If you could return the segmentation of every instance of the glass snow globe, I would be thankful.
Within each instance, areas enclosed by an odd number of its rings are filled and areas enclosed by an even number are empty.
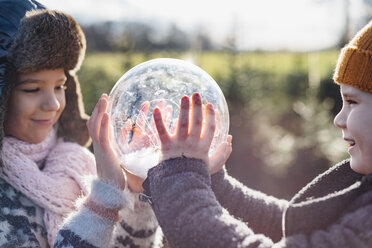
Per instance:
[[[159,163],[160,143],[152,115],[153,110],[156,106],[162,111],[162,115],[169,132],[173,133],[176,128],[181,97],[186,96],[191,97],[194,92],[198,92],[201,96],[203,104],[213,103],[216,115],[216,128],[210,150],[210,154],[214,153],[219,144],[226,140],[229,128],[229,115],[226,100],[219,86],[211,76],[199,67],[189,62],[177,59],[165,58],[159,58],[142,63],[132,68],[119,79],[110,92],[109,97],[108,113],[110,117],[110,124],[113,137],[113,146],[120,158],[123,167],[127,170],[143,179],[147,177],[147,171]]]

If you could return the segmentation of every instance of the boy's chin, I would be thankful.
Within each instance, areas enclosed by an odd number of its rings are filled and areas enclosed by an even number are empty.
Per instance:
[[[353,156],[351,156],[350,162],[350,166],[353,171],[362,174],[368,174],[372,173],[372,169],[364,165],[366,164],[361,163],[361,161],[357,158],[353,158]]]

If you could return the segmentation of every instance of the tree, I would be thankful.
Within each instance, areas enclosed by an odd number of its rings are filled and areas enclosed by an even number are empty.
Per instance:
[[[115,50],[112,37],[113,33],[113,25],[115,25],[111,22],[105,22],[103,23],[94,24],[87,26],[83,26],[82,28],[85,34],[87,42],[87,49],[89,50],[100,51],[111,51]]]

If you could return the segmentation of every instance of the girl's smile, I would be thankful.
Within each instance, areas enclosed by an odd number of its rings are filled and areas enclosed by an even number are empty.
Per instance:
[[[7,114],[4,126],[6,135],[10,135],[24,141],[32,143],[39,143],[44,140],[50,130],[57,122],[61,114],[65,107],[65,84],[66,78],[63,68],[52,70],[46,70],[30,73],[21,74],[18,78],[18,83],[12,92],[9,103],[9,111]]]
[[[47,126],[55,124],[52,122],[54,122],[53,119],[36,120],[35,120],[33,118],[32,121],[33,121],[40,125]]]

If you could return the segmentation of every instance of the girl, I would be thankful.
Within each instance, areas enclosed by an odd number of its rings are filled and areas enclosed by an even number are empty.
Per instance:
[[[279,200],[248,188],[227,175],[224,169],[210,176],[208,171],[214,171],[213,164],[207,155],[214,131],[214,111],[211,105],[207,105],[206,123],[202,130],[202,109],[200,95],[194,94],[192,98],[192,111],[189,130],[189,99],[185,96],[181,102],[181,107],[177,132],[173,136],[169,134],[164,125],[160,111],[156,108],[153,113],[161,142],[162,160],[160,164],[150,170],[143,186],[170,246],[177,247],[372,247],[372,113],[372,22],[369,22],[341,52],[333,80],[340,84],[343,101],[343,108],[334,120],[336,126],[342,129],[343,137],[349,144],[350,159],[335,166],[316,178],[293,197],[291,201]]]
[[[0,107],[0,145],[1,149],[0,172],[0,247],[48,247],[54,245],[58,231],[64,223],[56,243],[56,247],[117,247],[129,245],[138,246],[149,246],[154,242],[157,235],[157,222],[149,205],[139,202],[137,193],[133,192],[141,189],[141,180],[129,174],[126,180],[117,160],[107,165],[102,162],[101,156],[97,155],[97,170],[94,157],[84,146],[89,145],[89,134],[86,126],[87,116],[84,112],[79,85],[75,73],[79,68],[85,53],[85,37],[77,22],[70,16],[62,12],[45,10],[43,6],[33,0],[0,0]],[[89,185],[90,177],[93,181],[91,190]],[[77,198],[81,198],[81,204],[76,203]],[[101,153],[95,144],[97,154]],[[69,220],[63,220],[70,214]],[[80,221],[85,218],[90,222]],[[112,196],[117,196],[113,201]]]

